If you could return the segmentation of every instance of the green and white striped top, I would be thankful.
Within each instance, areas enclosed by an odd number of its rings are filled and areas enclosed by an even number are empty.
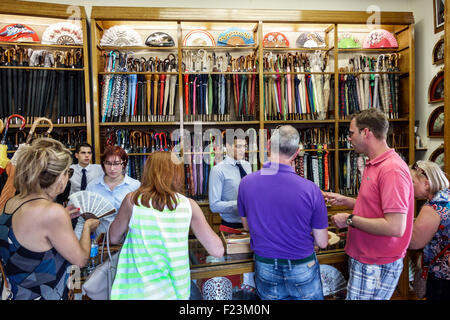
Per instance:
[[[112,300],[168,299],[170,300],[189,299],[190,293],[190,273],[188,253],[188,237],[192,211],[188,198],[178,193],[178,204],[175,210],[171,211],[166,206],[162,212],[140,205],[134,205],[132,215],[129,224],[129,230],[120,253],[115,279],[113,283],[111,295]]]

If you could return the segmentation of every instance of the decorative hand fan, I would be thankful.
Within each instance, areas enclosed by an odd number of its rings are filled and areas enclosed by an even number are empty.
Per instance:
[[[61,22],[50,25],[43,33],[41,43],[46,44],[74,45],[83,45],[83,33],[81,27],[75,24],[68,22]]]
[[[252,34],[240,28],[235,27],[231,27],[226,30],[219,35],[218,40],[218,46],[233,46],[250,45],[254,45],[254,40]]]
[[[323,38],[319,33],[315,32],[302,32],[296,41],[296,45],[299,47],[305,48],[309,48],[324,47],[325,43]]]
[[[3,27],[0,31],[0,41],[13,42],[39,42],[39,38],[35,31],[29,27],[25,25],[21,24],[11,24]]]
[[[369,33],[365,39],[363,44],[363,48],[398,48],[398,44],[396,39],[394,35],[391,33],[383,29],[377,29],[379,30],[374,30]]]
[[[110,28],[105,31],[101,39],[100,44],[102,46],[142,46],[143,42],[140,35],[132,28],[127,26],[122,25],[118,25]]]
[[[263,39],[263,47],[289,47],[289,42],[286,36],[283,34],[279,32],[270,32],[265,35]]]
[[[343,34],[339,39],[338,44],[338,48],[343,49],[361,48],[361,42],[357,38],[350,34]]]
[[[232,283],[228,278],[224,277],[214,277],[205,281],[202,286],[202,294],[204,300],[232,300]]]
[[[148,36],[145,42],[146,46],[157,47],[168,47],[175,46],[175,43],[172,37],[166,33],[162,32],[155,32]]]
[[[215,46],[216,44],[214,39],[212,35],[208,32],[204,30],[193,30],[189,32],[188,32],[184,38],[183,41],[183,46]]]
[[[85,220],[90,219],[99,219],[107,216],[112,214],[116,212],[116,210],[112,204],[105,198],[101,195],[97,193],[89,191],[79,191],[69,196],[69,205],[71,204],[79,208],[80,208],[81,215]]]

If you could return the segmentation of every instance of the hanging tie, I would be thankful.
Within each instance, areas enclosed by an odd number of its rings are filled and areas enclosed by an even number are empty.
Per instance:
[[[80,190],[82,191],[86,189],[87,183],[86,169],[84,168],[83,167],[82,172],[81,186]]]
[[[240,173],[241,179],[247,175],[246,171],[245,171],[240,162],[236,162],[236,166],[238,167]]]

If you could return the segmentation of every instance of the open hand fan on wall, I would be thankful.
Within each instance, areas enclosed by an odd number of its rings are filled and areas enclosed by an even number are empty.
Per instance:
[[[69,205],[71,204],[80,209],[81,216],[86,220],[89,219],[99,219],[115,213],[116,210],[112,204],[105,198],[99,194],[94,192],[88,191],[79,191],[69,196]]]
[[[68,22],[61,22],[50,25],[43,33],[41,42],[44,44],[74,45],[83,45],[83,33],[81,27],[75,24]]]
[[[141,36],[132,28],[128,26],[121,25],[117,25],[110,28],[105,31],[101,39],[100,44],[102,46],[139,46],[144,45]]]

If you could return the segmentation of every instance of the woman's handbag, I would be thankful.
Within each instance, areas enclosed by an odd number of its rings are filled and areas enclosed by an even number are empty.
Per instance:
[[[120,253],[120,250],[111,255],[109,243],[110,224],[107,231],[102,243],[101,264],[97,266],[93,272],[88,276],[86,280],[82,286],[82,291],[83,295],[87,295],[90,299],[95,300],[109,300],[112,286],[115,276],[119,257]],[[103,261],[105,238],[106,238],[107,249],[109,258],[105,261]]]
[[[423,255],[422,252],[421,257],[417,260],[421,262],[417,264],[414,276],[414,283],[413,287],[416,295],[419,299],[423,299],[426,295],[426,287],[429,268],[431,266],[436,262],[438,258],[444,254],[450,247],[450,243],[438,254],[431,261],[428,266],[424,266]]]

